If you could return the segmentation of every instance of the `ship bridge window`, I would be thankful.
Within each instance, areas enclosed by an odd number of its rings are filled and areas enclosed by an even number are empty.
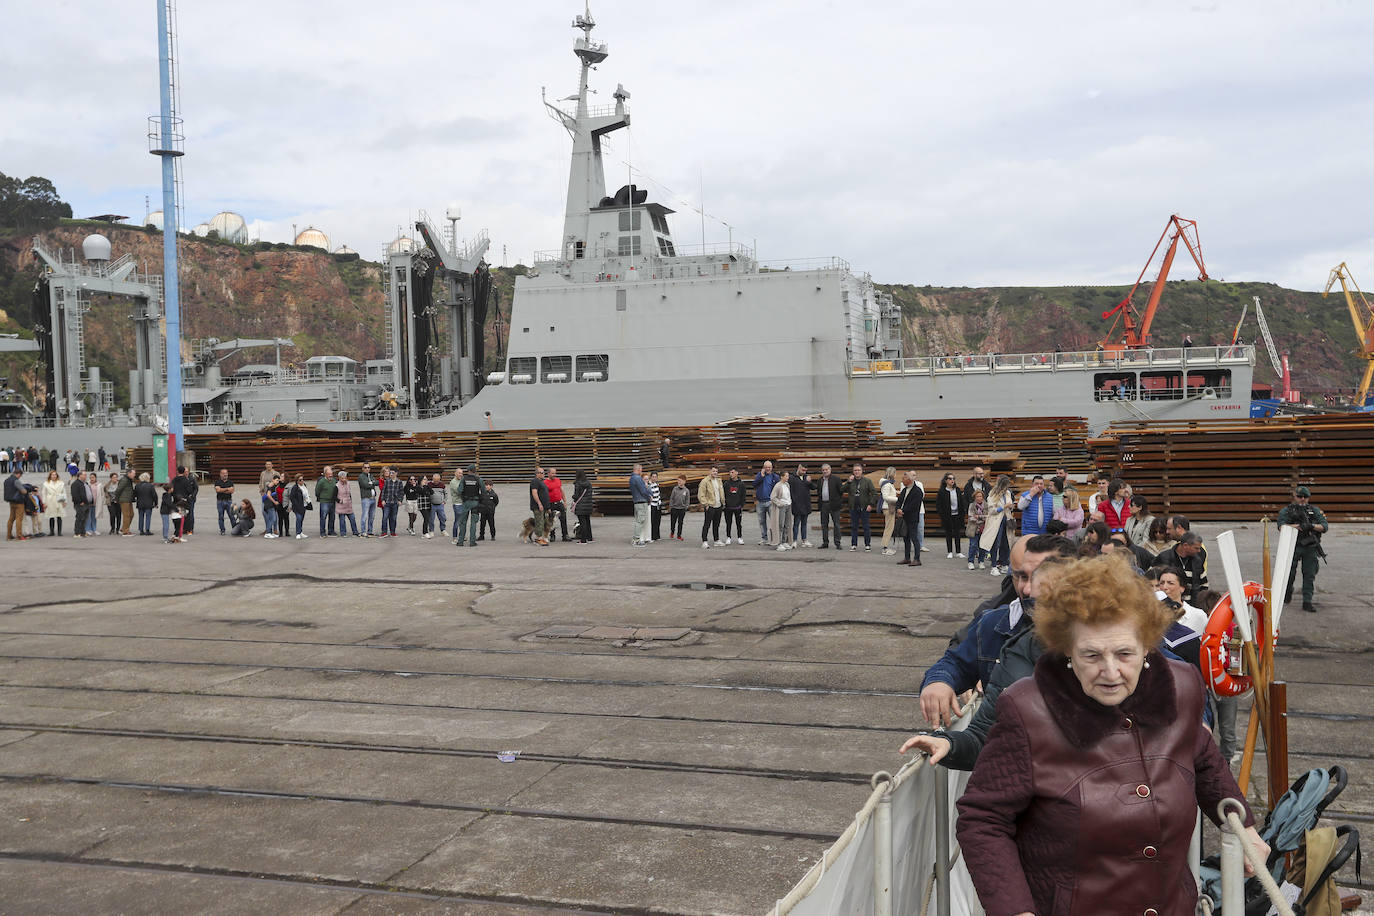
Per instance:
[[[540,359],[540,383],[566,383],[571,381],[572,365],[572,356],[545,356]]]
[[[651,211],[651,219],[653,228],[664,235],[670,234],[666,221],[666,217],[662,214],[656,211]]]
[[[535,380],[536,362],[536,357],[511,357],[508,362],[508,380],[510,384],[534,384]]]
[[[1134,400],[1136,396],[1136,377],[1134,373],[1127,372],[1123,373],[1097,373],[1094,377],[1094,397],[1096,401],[1113,400]]]
[[[675,249],[671,240],[663,237],[657,237],[657,241],[660,255],[666,257],[675,257]]]
[[[608,377],[609,355],[605,354],[582,354],[576,356],[576,378],[578,382],[605,382]]]
[[[619,230],[623,232],[628,231],[641,229],[643,210],[637,210],[631,211],[627,210],[619,212]]]
[[[641,255],[641,237],[637,235],[623,235],[618,237],[617,255],[622,256]]]

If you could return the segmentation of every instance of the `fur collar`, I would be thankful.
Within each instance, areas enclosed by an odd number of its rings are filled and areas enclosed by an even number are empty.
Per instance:
[[[1136,689],[1123,703],[1115,707],[1104,706],[1084,693],[1074,673],[1067,668],[1067,658],[1059,653],[1047,652],[1038,660],[1034,674],[1035,681],[1053,718],[1069,743],[1080,749],[1090,748],[1108,734],[1120,730],[1122,718],[1129,716],[1142,727],[1160,727],[1175,721],[1177,710],[1173,677],[1168,660],[1153,649],[1147,655],[1148,668],[1142,670]]]

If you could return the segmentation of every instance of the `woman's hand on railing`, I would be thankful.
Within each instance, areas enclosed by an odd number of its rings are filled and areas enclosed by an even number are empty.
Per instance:
[[[914,748],[928,755],[930,765],[934,766],[948,754],[952,743],[946,738],[939,735],[925,733],[916,735],[907,740],[900,748],[900,753],[904,754],[909,750]]]

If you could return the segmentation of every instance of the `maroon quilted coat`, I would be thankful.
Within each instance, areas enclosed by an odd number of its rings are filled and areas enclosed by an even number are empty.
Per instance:
[[[1045,653],[1032,676],[1014,684],[997,699],[997,719],[958,806],[957,837],[987,916],[1139,914],[1143,916],[1192,916],[1198,894],[1186,858],[1198,806],[1215,821],[1217,803],[1225,797],[1244,798],[1202,721],[1203,685],[1197,670],[1151,651],[1134,693],[1117,707],[1102,706],[1084,693],[1062,654]]]

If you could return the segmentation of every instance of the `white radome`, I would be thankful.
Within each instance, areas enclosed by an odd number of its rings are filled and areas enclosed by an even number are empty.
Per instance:
[[[108,238],[99,234],[88,235],[83,241],[82,248],[84,258],[89,261],[109,261],[111,257],[111,244]]]

